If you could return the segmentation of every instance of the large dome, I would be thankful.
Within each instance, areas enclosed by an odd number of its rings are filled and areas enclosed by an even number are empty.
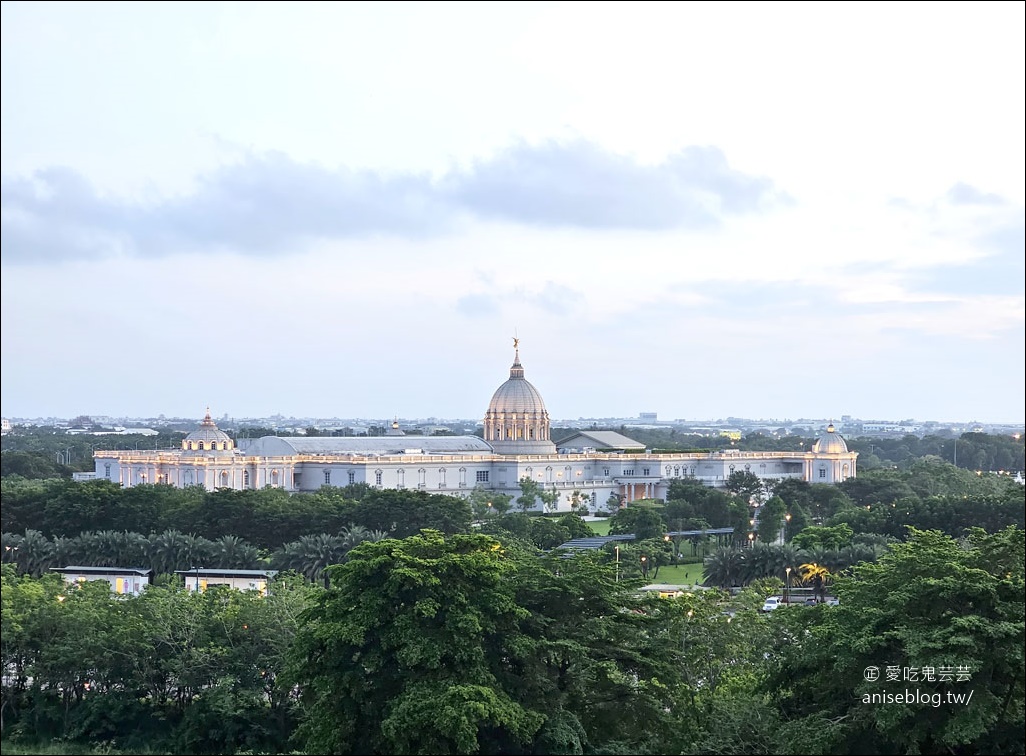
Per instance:
[[[510,371],[510,378],[495,391],[488,408],[488,413],[547,413],[542,397],[538,391],[524,376],[524,370],[517,355]]]
[[[496,452],[508,454],[555,454],[555,447],[549,436],[550,429],[549,416],[540,393],[524,376],[524,369],[519,360],[519,352],[515,341],[515,358],[510,370],[509,379],[494,392],[484,419],[484,438]]]
[[[233,451],[234,443],[230,436],[217,428],[212,419],[208,408],[205,416],[199,428],[186,436],[182,443],[182,451]]]
[[[841,436],[837,433],[832,423],[827,426],[826,431],[817,441],[813,447],[813,453],[824,453],[835,454],[848,453],[848,449],[845,442]]]

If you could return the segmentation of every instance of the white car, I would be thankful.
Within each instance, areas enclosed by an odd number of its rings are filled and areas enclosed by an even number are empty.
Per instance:
[[[768,597],[765,601],[761,609],[764,612],[768,612],[778,608],[778,606],[782,605],[782,601],[780,597]]]

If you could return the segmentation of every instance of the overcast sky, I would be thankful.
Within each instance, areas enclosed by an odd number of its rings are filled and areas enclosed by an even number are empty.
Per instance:
[[[662,419],[834,417],[1015,422],[1024,420],[1024,25],[1024,3],[566,4],[5,3],[2,14],[2,408],[4,417],[111,415],[259,416],[480,418],[510,368],[515,333],[527,377],[542,393],[552,418],[630,416],[653,410]]]

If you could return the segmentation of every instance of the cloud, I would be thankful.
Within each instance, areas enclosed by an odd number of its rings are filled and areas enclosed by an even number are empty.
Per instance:
[[[702,228],[717,225],[723,215],[758,211],[764,203],[786,200],[767,179],[751,177],[730,168],[723,153],[714,147],[690,147],[651,167],[580,140],[569,144],[547,143],[536,147],[523,144],[510,148],[490,159],[476,162],[470,172],[454,177],[448,190],[465,209],[483,216],[542,225],[645,229]]]
[[[1003,198],[996,194],[983,192],[973,186],[960,182],[953,185],[947,194],[947,198],[950,203],[957,205],[975,204],[982,205],[1003,205],[1005,202]]]
[[[636,230],[715,227],[727,215],[758,212],[773,203],[789,201],[768,179],[752,177],[730,168],[722,152],[712,147],[691,147],[656,165],[644,165],[585,141],[519,144],[465,169],[455,169],[436,180],[426,174],[361,172],[297,162],[282,153],[250,154],[238,163],[221,167],[198,179],[196,190],[186,196],[132,200],[102,195],[83,176],[67,168],[47,168],[27,177],[2,178],[2,237],[5,263],[42,263],[123,255],[153,256],[222,249],[250,255],[280,255],[295,252],[311,239],[340,239],[382,235],[416,238],[444,233],[466,218],[499,219],[523,225]]]

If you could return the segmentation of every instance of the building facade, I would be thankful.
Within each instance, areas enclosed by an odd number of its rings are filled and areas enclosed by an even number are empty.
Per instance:
[[[406,436],[394,425],[390,434],[379,437],[266,437],[235,442],[212,422],[209,410],[198,428],[175,450],[99,450],[94,453],[96,478],[113,480],[124,486],[159,483],[181,487],[198,485],[206,488],[255,489],[270,486],[293,492],[309,492],[323,487],[364,483],[376,488],[407,489],[466,496],[476,487],[519,497],[519,481],[526,478],[560,494],[555,509],[568,512],[574,500],[590,503],[590,510],[604,509],[613,497],[624,503],[647,498],[665,499],[672,480],[690,478],[722,488],[732,473],[746,471],[768,481],[796,478],[813,483],[836,483],[856,475],[856,457],[831,425],[809,452],[743,452],[734,449],[699,453],[657,453],[633,448],[595,450],[576,435],[560,450],[550,437],[550,419],[540,392],[526,379],[517,349],[508,379],[494,392],[483,420],[483,439],[476,436]]]

